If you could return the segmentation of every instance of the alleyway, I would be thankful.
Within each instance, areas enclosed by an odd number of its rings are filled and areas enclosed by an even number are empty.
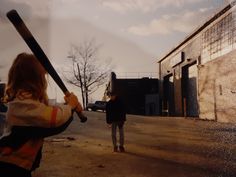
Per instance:
[[[150,117],[128,115],[125,128],[126,134],[126,153],[114,153],[111,144],[110,131],[105,122],[105,114],[101,112],[85,112],[89,118],[87,124],[81,124],[77,118],[64,133],[47,139],[44,148],[43,158],[40,168],[34,173],[34,177],[130,177],[225,177],[236,177],[236,125],[230,124],[223,124],[214,122],[180,118],[172,118]]]

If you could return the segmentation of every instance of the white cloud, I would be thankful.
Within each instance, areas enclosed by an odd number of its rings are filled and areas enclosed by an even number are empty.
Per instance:
[[[121,13],[125,13],[129,11],[140,11],[145,13],[146,12],[154,11],[162,7],[172,6],[176,7],[177,5],[178,7],[188,4],[200,2],[205,0],[100,0],[103,6],[118,12]]]
[[[1,5],[0,6],[0,19],[6,20],[6,16],[5,18],[7,12],[13,9],[16,9],[20,15],[26,18],[33,17],[31,16],[44,17],[48,17],[48,16],[50,13],[50,8],[52,4],[52,1],[45,0],[35,1],[32,2],[32,0],[20,0],[22,1],[16,0],[0,0]]]
[[[35,16],[46,17],[50,14],[50,9],[52,6],[52,1],[45,0],[35,1],[32,2],[32,0],[24,0],[21,2],[23,2],[29,6],[32,10],[32,14],[37,15]],[[17,0],[11,0],[16,3],[19,1]]]
[[[209,8],[203,8],[199,9],[199,11],[203,13],[209,10]]]
[[[186,11],[183,13],[176,15],[177,14],[167,15],[163,15],[161,18],[157,19],[153,19],[150,23],[146,24],[142,24],[137,26],[133,26],[129,27],[127,31],[135,35],[143,36],[147,36],[163,34],[169,34],[175,32],[179,32],[188,33],[204,22],[209,15],[212,9],[206,10],[199,9],[198,11]]]
[[[128,29],[128,33],[129,32],[136,35],[143,36],[149,36],[155,34],[166,34],[170,33],[171,27],[171,23],[163,18],[162,19],[156,20],[157,19],[152,20],[149,24],[145,25],[133,26]]]
[[[130,11],[139,10],[143,12],[147,12],[153,10],[155,3],[156,5],[156,0],[130,0],[120,1],[112,0],[110,1],[106,0],[102,0],[102,5],[109,8],[121,13],[125,13],[126,11]]]

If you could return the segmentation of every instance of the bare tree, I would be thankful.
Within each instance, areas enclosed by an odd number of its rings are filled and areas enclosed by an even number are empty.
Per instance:
[[[106,62],[102,64],[100,63],[99,62],[98,52],[100,47],[96,44],[94,39],[90,39],[92,40],[86,40],[78,46],[74,45],[72,45],[71,44],[68,58],[72,61],[72,65],[71,67],[68,75],[64,76],[67,82],[75,86],[80,88],[82,97],[83,107],[86,108],[89,98],[89,96],[93,93],[101,86],[106,82],[109,75],[111,71],[111,67],[110,62]]]

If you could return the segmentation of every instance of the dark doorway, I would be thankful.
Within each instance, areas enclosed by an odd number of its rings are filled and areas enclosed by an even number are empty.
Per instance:
[[[197,90],[197,82],[198,72],[196,62],[192,63],[192,64],[182,67],[182,98],[183,110],[184,116],[193,117],[198,117],[199,115],[198,109]]]
[[[163,82],[164,87],[163,92],[164,96],[163,107],[164,112],[169,116],[173,116],[175,115],[175,111],[174,96],[174,89],[173,78],[173,74],[171,74],[164,77],[164,84]]]

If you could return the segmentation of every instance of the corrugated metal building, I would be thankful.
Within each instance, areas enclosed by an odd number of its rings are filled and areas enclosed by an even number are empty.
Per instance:
[[[158,61],[159,65],[160,93],[160,99],[162,115],[198,117],[202,119],[214,120],[222,122],[236,122],[236,40],[236,18],[235,1],[234,1],[216,14],[197,29],[182,42]]]

